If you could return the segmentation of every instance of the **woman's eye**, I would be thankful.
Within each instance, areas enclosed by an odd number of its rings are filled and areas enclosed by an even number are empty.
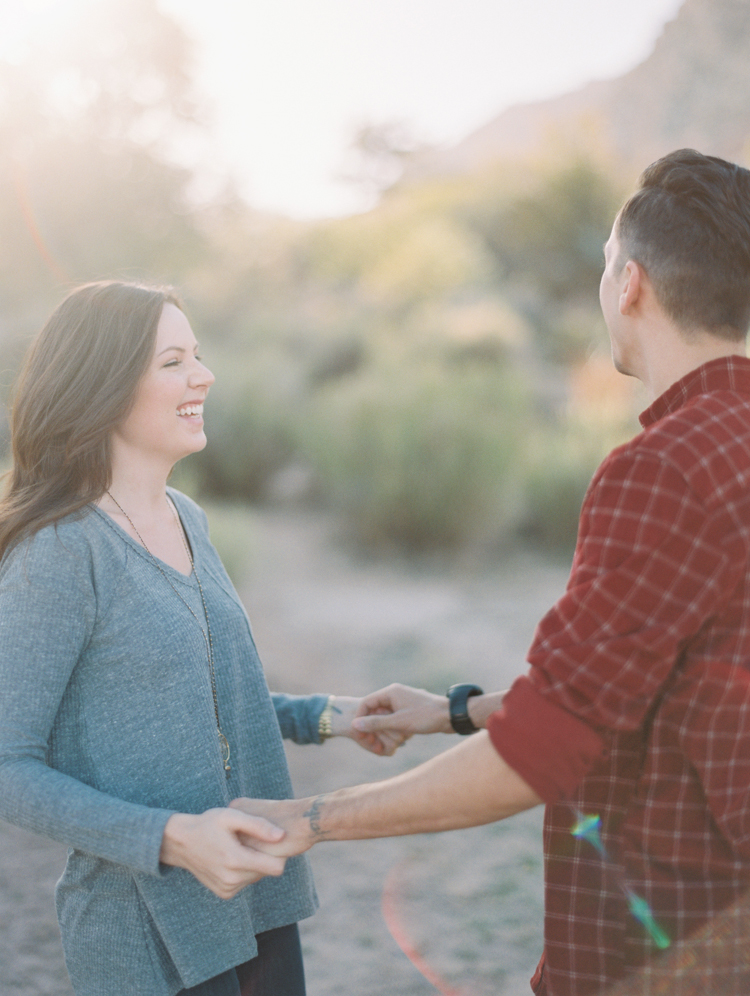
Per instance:
[[[177,359],[173,359],[164,363],[164,367],[173,367],[178,365],[180,361]]]

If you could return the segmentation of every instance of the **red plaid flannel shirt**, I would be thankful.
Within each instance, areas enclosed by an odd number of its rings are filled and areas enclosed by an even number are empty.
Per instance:
[[[545,952],[531,986],[539,996],[576,996],[604,992],[616,979],[639,967],[646,978],[659,975],[659,955],[643,925],[627,910],[627,889],[646,900],[657,922],[673,942],[687,936],[750,889],[750,360],[732,356],[707,363],[671,386],[640,418],[645,431],[609,455],[594,476],[584,502],[576,551],[566,593],[539,624],[529,655],[530,671],[516,681],[488,726],[495,748],[547,803],[545,822]],[[606,858],[570,832],[579,815],[599,815]],[[710,993],[750,993],[748,965],[726,965],[726,977]]]

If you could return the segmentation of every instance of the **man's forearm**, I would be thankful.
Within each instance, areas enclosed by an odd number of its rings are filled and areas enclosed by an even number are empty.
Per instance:
[[[467,707],[470,719],[476,727],[483,729],[486,728],[488,718],[492,713],[497,711],[501,707],[506,691],[504,690],[498,692],[481,694],[483,695],[469,697],[467,701]]]
[[[486,733],[482,732],[419,766],[388,780],[343,789],[299,802],[292,832],[295,837],[308,838],[309,845],[324,840],[349,840],[443,831],[493,822],[534,806],[542,801],[496,752]],[[274,820],[272,811],[267,818]]]

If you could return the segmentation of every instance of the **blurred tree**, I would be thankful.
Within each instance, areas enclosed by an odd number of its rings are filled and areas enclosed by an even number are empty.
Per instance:
[[[201,251],[202,237],[190,210],[192,171],[183,161],[202,128],[201,110],[192,88],[190,43],[179,27],[157,9],[156,0],[88,0],[74,29],[49,42],[38,38],[20,61],[0,63],[0,262],[3,324],[36,322],[61,283],[122,274],[177,280]]]
[[[586,159],[578,158],[542,179],[532,191],[511,197],[501,188],[485,200],[476,203],[465,213],[470,225],[481,237],[494,259],[500,284],[525,302],[543,353],[554,358],[570,359],[589,348],[586,335],[577,336],[568,319],[570,312],[595,307],[603,264],[602,247],[608,236],[615,212],[621,201],[619,187],[609,180],[605,172]]]
[[[362,187],[374,198],[394,187],[401,178],[410,159],[430,148],[425,142],[416,137],[412,127],[406,121],[392,120],[377,123],[367,122],[357,127],[351,140],[348,152],[349,164],[343,174],[343,178]]]
[[[372,211],[319,224],[311,229],[300,245],[301,269],[309,283],[351,301],[364,314],[367,308],[373,309],[381,319],[388,314],[402,321],[407,313],[427,301],[437,303],[470,293],[479,284],[485,286],[493,267],[484,243],[459,215],[457,204],[464,204],[472,183],[463,179],[410,185],[397,189]]]
[[[587,298],[597,289],[602,269],[602,247],[611,227],[614,207],[620,199],[604,175],[588,163],[579,160],[547,179],[534,193],[520,196],[498,206],[488,205],[484,211],[475,213],[472,218],[474,225],[484,238],[496,261],[502,278],[506,280],[530,276],[542,292],[553,301],[566,301]]]

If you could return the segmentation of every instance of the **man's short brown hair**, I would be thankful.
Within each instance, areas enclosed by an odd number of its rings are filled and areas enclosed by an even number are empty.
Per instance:
[[[641,175],[638,189],[625,204],[618,215],[616,230],[620,241],[620,260],[632,259],[644,267],[661,305],[672,320],[686,332],[702,330],[728,340],[743,340],[750,323],[750,171],[716,157],[703,155],[691,149],[680,149],[654,162]]]

